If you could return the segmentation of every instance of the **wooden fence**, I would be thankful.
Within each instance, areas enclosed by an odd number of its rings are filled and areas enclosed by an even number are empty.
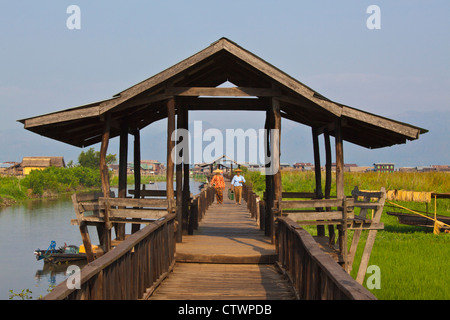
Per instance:
[[[214,198],[215,194],[214,188],[208,186],[204,186],[199,194],[194,196],[191,201],[188,222],[188,229],[187,231],[189,235],[192,235],[194,231],[198,229],[199,223],[203,218],[209,206],[214,202]]]
[[[182,230],[190,235],[192,235],[194,230],[198,229],[199,222],[201,221],[205,214],[209,206],[213,203],[215,194],[214,192],[214,188],[204,185],[200,192],[194,196],[191,196],[188,208],[188,217],[183,217],[188,221],[187,226],[187,230]],[[145,190],[140,190],[140,195],[142,198],[149,197],[166,197],[166,190],[147,190],[143,189]],[[129,190],[129,193],[134,195],[135,191],[133,190]],[[184,224],[182,227],[185,228]]]
[[[62,282],[42,299],[47,300],[129,300],[144,299],[151,294],[158,284],[166,277],[173,267],[175,262],[175,234],[174,230],[175,214],[169,214],[151,223],[144,228],[131,235],[112,250],[82,268],[79,277],[79,289],[67,285],[66,281]]]
[[[294,285],[298,298],[302,300],[376,300],[375,296],[358,283],[340,266],[328,255],[321,250],[311,235],[290,219],[285,217],[279,217],[277,220],[277,239],[278,261],[279,266],[286,274]]]
[[[280,220],[288,218],[298,226],[311,225],[329,225],[328,249],[342,265],[344,271],[349,274],[352,270],[357,248],[363,231],[368,232],[356,279],[357,283],[362,284],[366,271],[377,231],[383,229],[384,225],[380,221],[386,196],[385,188],[375,192],[360,191],[356,186],[352,192],[352,196],[341,199],[313,199],[316,194],[305,192],[282,192],[283,200],[278,204],[276,200],[273,208],[267,208],[265,201],[260,199],[258,195],[252,190],[252,185],[248,184],[243,187],[243,196],[252,215],[259,224],[261,229],[268,235],[275,233],[274,242],[278,240],[277,228],[279,228]],[[338,241],[339,250],[334,247],[334,226],[338,229],[339,234]],[[348,230],[353,230],[354,234],[350,248],[348,250]],[[373,210],[372,214],[368,215],[368,210]],[[356,207],[360,211],[354,212]]]

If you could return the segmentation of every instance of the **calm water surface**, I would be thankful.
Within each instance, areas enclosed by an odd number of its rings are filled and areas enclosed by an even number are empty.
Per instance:
[[[33,292],[28,295],[35,299],[48,294],[48,289],[66,279],[65,273],[68,265],[64,264],[60,265],[47,264],[42,261],[37,261],[33,253],[37,249],[47,249],[53,239],[56,243],[56,247],[64,246],[64,243],[78,245],[82,244],[81,238],[78,227],[70,224],[70,220],[75,218],[74,209],[69,195],[58,199],[35,200],[0,210],[0,233],[1,237],[0,248],[0,300],[6,300],[10,298],[10,290],[17,294],[26,288]],[[165,182],[158,182],[151,185],[147,185],[146,189],[165,190]],[[92,243],[98,244],[97,232],[94,227],[88,227]],[[191,181],[190,186],[192,194],[198,194],[200,183]]]

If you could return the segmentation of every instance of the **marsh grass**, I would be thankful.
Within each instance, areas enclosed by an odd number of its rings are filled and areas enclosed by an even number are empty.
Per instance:
[[[376,265],[380,268],[381,276],[381,288],[369,290],[380,300],[450,300],[450,267],[449,263],[450,251],[450,234],[442,232],[438,235],[433,234],[433,230],[429,228],[404,225],[399,224],[396,217],[388,215],[385,211],[400,211],[386,202],[381,219],[385,226],[384,230],[378,231],[370,259],[369,265]],[[450,192],[450,174],[437,172],[413,173],[396,172],[392,173],[371,173],[345,173],[344,177],[345,185],[345,194],[350,195],[352,189],[356,186],[363,190],[379,190],[384,187],[388,190],[402,190],[446,193]],[[315,180],[313,172],[282,172],[282,179],[283,191],[290,192],[294,191],[311,192],[315,189]],[[434,212],[434,200],[429,204],[413,202],[393,202],[413,210]],[[358,270],[361,257],[368,231],[362,233],[351,275],[355,279]],[[264,190],[264,178],[259,177],[254,173],[249,173],[245,178],[253,183],[253,188],[261,197]],[[450,199],[437,199],[437,214],[450,216]],[[317,234],[316,226],[307,226],[304,228],[313,235]],[[354,233],[350,230],[348,244],[350,246]],[[331,194],[335,194],[335,182],[333,177]],[[371,274],[367,274],[363,285],[367,288],[367,279]],[[322,174],[322,186],[326,183]]]

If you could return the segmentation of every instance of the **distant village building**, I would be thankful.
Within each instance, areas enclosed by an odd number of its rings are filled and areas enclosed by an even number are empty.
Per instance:
[[[5,175],[17,175],[22,174],[22,171],[20,167],[20,163],[11,161],[8,161],[0,163],[0,174]]]
[[[376,172],[394,172],[395,164],[393,163],[374,163],[374,168]]]
[[[246,167],[247,167],[248,171],[260,171],[264,170],[265,166],[264,165],[249,163],[243,163],[242,165]]]
[[[165,168],[163,164],[157,160],[141,160],[141,170],[147,170],[145,171],[149,174],[161,175],[161,174],[165,173]]]
[[[417,169],[418,172],[432,172],[436,171],[436,168],[435,168],[431,166],[418,166]]]
[[[450,166],[448,165],[432,165],[432,166],[436,171],[449,172],[450,172]]]
[[[33,170],[43,170],[49,167],[65,167],[64,157],[24,157],[22,161],[20,167],[21,165],[23,175],[27,175]]]
[[[165,173],[165,168],[163,164],[157,160],[141,160],[140,167],[141,165],[141,175],[160,175]],[[134,163],[131,162],[127,164],[127,174],[133,174],[134,172]]]
[[[400,172],[450,172],[450,166],[448,165],[432,165],[430,166],[426,166],[406,167],[401,167],[397,170]]]
[[[351,165],[345,165],[344,168],[344,172],[369,172],[374,171],[374,167],[372,166],[360,166],[349,164]]]
[[[356,164],[344,164],[344,172],[364,172],[369,171],[368,169],[374,168],[372,167],[360,167]],[[331,168],[332,168],[332,172],[335,172],[336,170],[336,163],[332,163]]]
[[[280,163],[280,170],[289,170],[293,168],[287,163]]]
[[[293,168],[297,170],[308,171],[314,169],[314,165],[310,163],[295,163],[294,165],[293,163]]]

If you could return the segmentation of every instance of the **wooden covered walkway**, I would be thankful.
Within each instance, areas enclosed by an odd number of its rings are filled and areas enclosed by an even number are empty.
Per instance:
[[[384,191],[360,193],[356,190],[351,200],[344,193],[344,141],[370,149],[386,147],[417,139],[426,129],[379,116],[330,100],[229,39],[222,38],[204,49],[161,72],[103,101],[20,120],[29,131],[78,147],[85,147],[100,143],[100,171],[103,193],[88,195],[73,195],[76,218],[74,222],[79,227],[89,264],[81,270],[80,289],[69,288],[62,282],[45,299],[146,299],[154,293],[153,298],[178,298],[170,295],[170,285],[174,278],[178,278],[175,291],[185,299],[195,295],[193,288],[202,281],[203,297],[245,298],[251,293],[241,291],[245,286],[255,297],[275,299],[275,292],[282,292],[279,298],[290,295],[285,283],[272,264],[275,250],[269,239],[276,244],[277,264],[289,278],[299,299],[375,299],[373,295],[361,286],[377,230],[383,229],[380,219],[385,196]],[[266,119],[256,129],[264,128],[257,152],[264,155],[265,173],[265,195],[260,199],[250,191],[247,208],[227,202],[222,206],[211,205],[212,190],[206,187],[198,197],[190,198],[190,148],[181,132],[189,131],[189,111],[265,111]],[[314,192],[293,192],[289,194],[283,191],[280,168],[281,118],[311,127],[314,159],[315,185]],[[160,196],[141,189],[141,130],[153,123],[167,118],[166,188]],[[321,250],[311,235],[300,227],[305,224],[316,225],[318,236],[323,237],[327,226],[330,244],[334,243],[336,229],[343,268]],[[112,196],[106,159],[110,138],[119,137],[119,173],[117,198]],[[362,230],[369,232],[356,282],[349,274]],[[133,135],[134,188],[133,199],[127,197],[128,136]],[[96,228],[104,255],[97,258],[91,243],[87,226]],[[325,151],[325,185],[322,186],[319,136],[323,136]],[[335,141],[335,194],[331,195],[332,159],[331,136]],[[211,290],[212,278],[217,278],[223,292]],[[355,231],[349,253],[347,249],[348,229]],[[125,235],[126,223],[132,224],[132,235]],[[114,247],[112,233],[113,229],[120,244]],[[227,291],[225,284],[234,282],[235,286]],[[189,294],[179,291],[190,286]],[[367,214],[367,210],[375,210],[373,217]],[[235,87],[221,87],[229,82]],[[188,268],[198,272],[198,278]]]
[[[245,201],[238,205],[232,200],[225,198],[222,205],[214,203],[208,210],[199,227],[192,236],[183,236],[183,243],[176,243],[176,263],[172,273],[162,283],[153,294],[150,299],[154,300],[191,299],[207,300],[234,299],[238,300],[251,299],[262,300],[295,299],[295,292],[288,281],[275,266],[276,256],[276,248],[259,228],[247,209]]]

